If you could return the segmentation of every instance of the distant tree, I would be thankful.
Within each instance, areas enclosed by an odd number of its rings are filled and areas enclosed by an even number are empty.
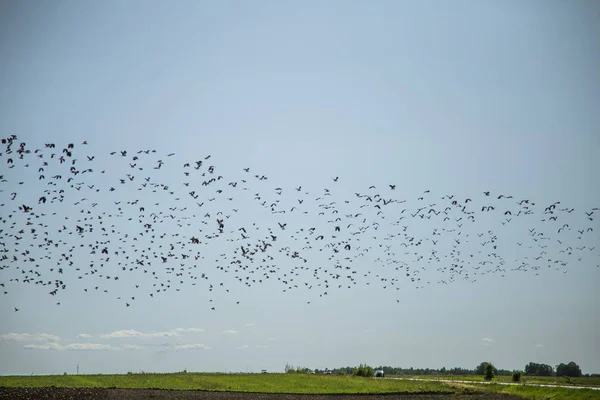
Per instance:
[[[514,371],[512,375],[512,381],[515,382],[519,382],[521,381],[522,373],[521,371]]]
[[[485,380],[489,380],[488,381],[493,379],[495,374],[494,372],[495,368],[491,363],[487,363],[485,366],[485,374],[484,376]]]
[[[478,375],[485,375],[487,364],[492,365],[492,368],[494,375],[497,375],[498,371],[497,370],[491,363],[492,362],[483,361],[485,362],[480,363],[475,370],[475,374]]]
[[[556,366],[556,375],[560,376],[575,377],[581,377],[582,373],[581,368],[574,362],[572,361],[567,364],[562,363]]]
[[[374,369],[366,364],[360,364],[360,366],[354,370],[354,375],[356,376],[369,377],[373,377],[374,375]]]
[[[546,364],[541,364],[531,362],[525,366],[525,375],[530,376],[553,376],[553,370],[551,366]]]
[[[447,371],[452,375],[471,375],[476,374],[476,371],[475,370],[471,370],[458,367],[455,367]]]
[[[581,377],[582,375],[582,371],[579,365],[578,366],[575,362],[571,361],[568,365],[568,372],[569,376],[574,377]]]

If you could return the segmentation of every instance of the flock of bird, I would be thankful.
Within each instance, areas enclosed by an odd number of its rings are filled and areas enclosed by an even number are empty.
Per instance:
[[[330,177],[330,187],[313,192],[298,186],[273,185],[267,176],[240,165],[238,176],[224,176],[209,154],[190,161],[178,160],[173,152],[162,156],[157,150],[118,150],[105,154],[96,154],[87,142],[58,145],[50,142],[33,149],[13,135],[0,141],[0,295],[7,302],[15,285],[37,285],[60,305],[60,296],[66,289],[117,297],[128,308],[141,298],[156,299],[167,291],[194,290],[231,296],[231,302],[240,303],[234,288],[265,286],[286,292],[305,291],[310,300],[359,285],[373,285],[393,293],[407,286],[422,288],[429,284],[449,284],[461,279],[473,283],[482,275],[527,272],[538,274],[545,268],[567,272],[570,265],[600,266],[598,208],[578,211],[558,201],[540,205],[533,200],[488,191],[466,198],[426,190],[412,198],[402,198],[396,182],[383,187],[370,186],[344,197],[337,188],[344,177]],[[215,299],[208,299],[207,308],[217,310]],[[11,304],[15,312],[20,310],[18,304]]]

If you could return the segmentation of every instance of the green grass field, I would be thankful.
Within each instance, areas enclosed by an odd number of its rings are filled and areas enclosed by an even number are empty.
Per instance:
[[[493,393],[500,393],[512,395],[533,400],[600,400],[600,390],[584,389],[575,389],[555,387],[548,387],[530,386],[533,384],[543,384],[548,385],[552,384],[565,385],[567,381],[563,378],[551,377],[526,377],[527,381],[527,385],[506,385],[496,384],[482,385],[476,382],[486,382],[481,376],[440,376],[439,379],[463,381],[470,381],[474,384],[450,383],[449,385],[459,388],[469,387],[474,391]],[[600,386],[600,378],[572,378],[570,386],[596,387]],[[512,377],[503,377],[494,378],[494,382],[512,383]],[[432,376],[411,376],[411,378],[426,379],[432,379]],[[572,384],[577,381],[577,385]]]
[[[86,375],[12,376],[0,376],[0,387],[53,387],[88,388],[114,388],[133,389],[137,388],[242,392],[265,393],[326,394],[406,394],[413,393],[462,394],[485,393],[503,393],[518,396],[526,399],[539,400],[559,399],[580,400],[600,399],[600,391],[588,389],[572,389],[526,386],[521,385],[509,386],[496,384],[482,385],[475,383],[483,378],[476,376],[458,377],[440,376],[440,379],[454,379],[474,382],[472,383],[448,383],[432,381],[423,381],[365,378],[349,376],[294,374],[229,374],[207,373],[175,373],[169,374]],[[597,378],[581,378],[578,385],[589,386],[598,385]],[[548,384],[554,381],[542,377],[538,382]],[[423,378],[432,379],[432,377],[415,376],[414,378]],[[530,384],[534,379],[527,379]]]
[[[514,386],[500,385],[478,385],[483,387],[486,392],[509,394],[532,400],[560,400],[564,399],[569,400],[596,400],[600,399],[600,391],[589,389],[575,389],[546,387],[526,386],[518,385]]]
[[[51,386],[60,387],[145,388],[192,390],[248,392],[313,394],[402,393],[456,393],[457,389],[444,383],[372,379],[348,376],[333,376],[294,374],[224,374],[183,373],[179,374],[139,374],[117,375],[68,375],[46,376],[8,376],[0,377],[0,387],[38,387]]]
[[[585,386],[600,387],[600,378],[596,377],[592,377],[570,378],[570,383],[563,377],[548,377],[524,376],[527,383],[536,384],[579,386]],[[474,381],[485,381],[483,376],[465,375],[467,376],[459,375],[423,375],[407,376],[401,375],[398,377],[406,377],[422,379],[430,379],[434,380],[438,379],[449,380]],[[504,382],[508,383],[512,382],[512,376],[499,376],[494,378],[494,381],[499,382]]]

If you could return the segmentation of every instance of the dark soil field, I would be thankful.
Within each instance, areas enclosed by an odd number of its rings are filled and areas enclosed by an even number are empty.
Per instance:
[[[437,394],[398,394],[364,395],[357,394],[349,395],[318,395],[284,394],[247,393],[235,392],[220,392],[173,390],[145,389],[121,389],[87,388],[83,389],[46,387],[38,388],[0,388],[0,399],[22,400],[37,399],[75,400],[82,399],[115,399],[138,400],[150,399],[203,400],[223,400],[227,399],[240,400],[274,400],[278,399],[285,400],[348,400],[352,399],[367,400],[493,400],[514,400],[520,398],[501,394],[481,394],[459,395]]]

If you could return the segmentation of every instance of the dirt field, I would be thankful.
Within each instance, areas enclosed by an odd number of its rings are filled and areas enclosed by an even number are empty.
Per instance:
[[[519,398],[507,395],[489,394],[457,395],[432,394],[400,395],[391,394],[385,395],[301,395],[279,394],[221,392],[186,391],[180,390],[128,389],[82,389],[60,388],[0,388],[0,399],[18,400],[23,399],[67,400],[84,399],[115,399],[138,400],[148,399],[205,400],[223,400],[227,399],[240,400],[274,400],[278,399],[285,400],[348,400],[352,399],[369,400],[494,400],[514,400]]]

